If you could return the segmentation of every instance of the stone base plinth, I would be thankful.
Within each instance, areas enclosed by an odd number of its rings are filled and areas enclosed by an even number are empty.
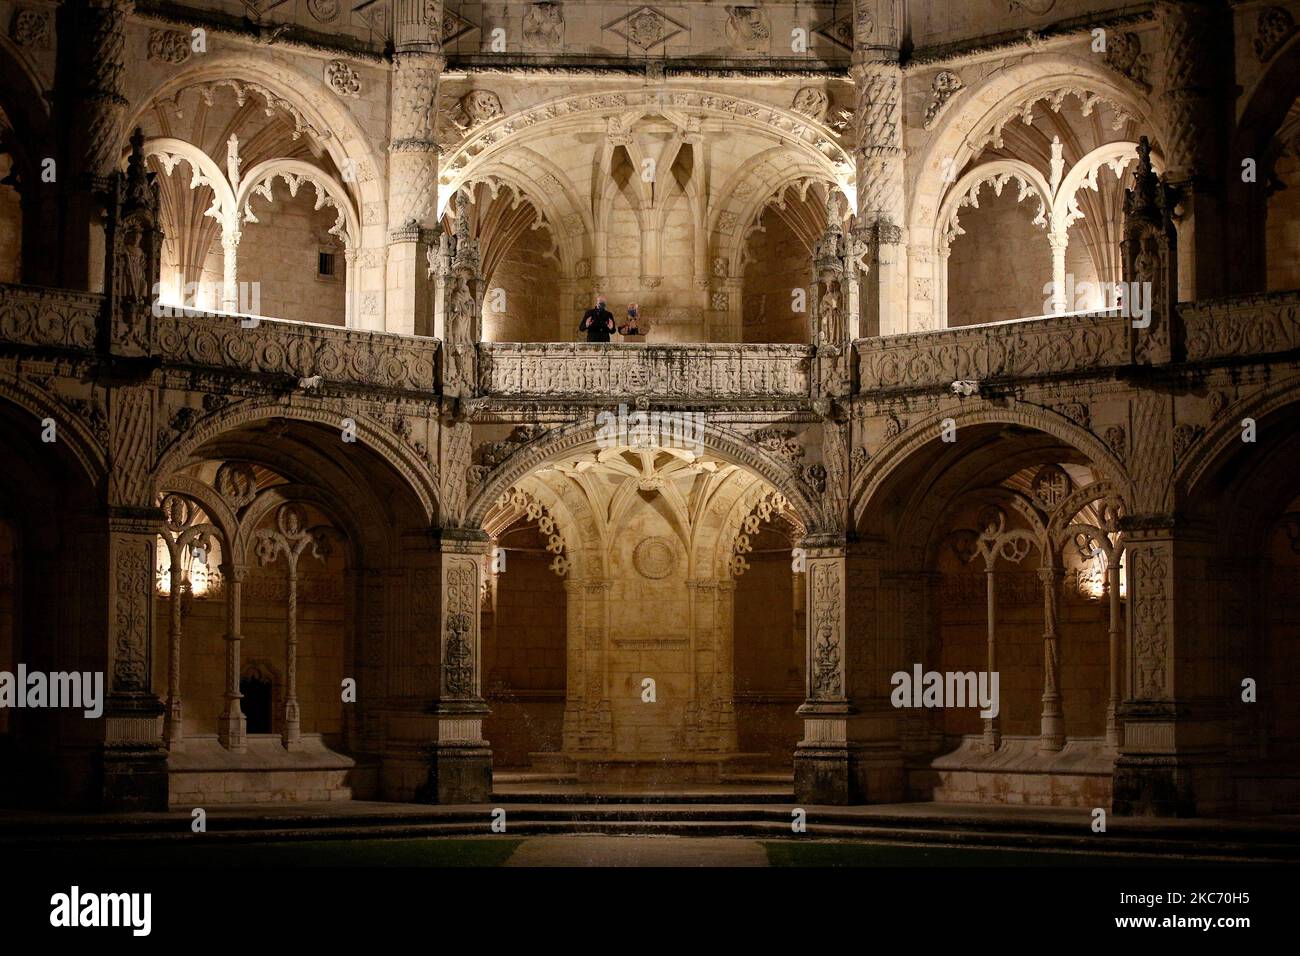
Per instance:
[[[248,735],[244,752],[233,752],[222,746],[216,736],[187,737],[184,751],[171,754],[167,759],[166,770],[170,785],[169,803],[173,807],[203,807],[215,804],[334,801],[349,800],[354,796],[348,780],[356,764],[352,759],[327,748],[319,735],[308,734],[301,737],[295,750],[286,751],[278,735]]]
[[[166,752],[160,748],[148,748],[109,747],[102,753],[100,764],[101,794],[100,807],[106,810],[151,811],[167,810],[169,801],[169,780]]]
[[[435,744],[430,748],[427,781],[415,797],[420,802],[443,804],[487,803],[492,793],[492,756],[490,748],[484,743],[472,744],[448,744]]]
[[[1110,806],[1114,752],[1108,749],[1103,738],[1069,739],[1060,751],[1041,751],[1041,736],[1003,736],[1000,748],[988,754],[981,734],[965,735],[955,751],[918,762],[909,761],[909,798],[936,802],[1093,808]]]

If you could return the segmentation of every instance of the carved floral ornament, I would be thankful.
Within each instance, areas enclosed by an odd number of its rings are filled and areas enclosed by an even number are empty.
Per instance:
[[[963,82],[958,74],[950,70],[941,70],[933,79],[931,87],[930,99],[926,109],[923,128],[929,130],[934,126],[949,100],[963,88]]]
[[[520,515],[531,521],[536,521],[540,533],[547,538],[547,551],[555,556],[548,567],[559,577],[564,577],[572,565],[565,553],[564,540],[553,517],[542,504],[526,491],[516,487],[500,495],[495,504],[494,513],[484,523],[499,527],[503,530]]]
[[[335,60],[328,63],[325,68],[325,80],[330,89],[340,96],[348,98],[358,98],[361,92],[361,81],[359,73],[343,60]]]
[[[751,507],[742,520],[741,525],[732,546],[732,552],[729,562],[729,568],[733,577],[739,577],[752,566],[744,556],[753,551],[752,537],[758,534],[762,525],[783,517],[797,527],[799,536],[803,535],[802,525],[794,515],[787,498],[778,491],[768,490]]]
[[[1262,63],[1266,62],[1276,55],[1294,33],[1296,29],[1294,18],[1287,9],[1277,6],[1271,6],[1260,11],[1256,24],[1256,33],[1253,43],[1253,47],[1257,60]]]
[[[175,66],[189,59],[192,51],[190,35],[181,31],[151,30],[147,42],[147,54],[149,60],[158,60]]]
[[[49,13],[43,10],[21,9],[14,14],[11,29],[11,36],[18,45],[32,48],[45,49],[49,47],[51,42]]]

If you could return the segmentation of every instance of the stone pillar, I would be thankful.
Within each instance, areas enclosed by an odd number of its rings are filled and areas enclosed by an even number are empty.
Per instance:
[[[907,268],[904,189],[905,184],[902,115],[902,72],[900,64],[901,24],[901,0],[855,0],[854,48],[850,72],[857,89],[855,120],[857,129],[856,162],[857,220],[854,230],[857,247],[866,251],[866,273],[858,293],[864,310],[863,324],[884,336],[908,331],[907,294]]]
[[[491,539],[483,532],[443,528],[440,539],[441,563],[441,603],[440,626],[441,666],[438,700],[434,710],[437,722],[437,738],[432,748],[428,785],[423,797],[430,803],[474,803],[488,800],[492,791],[492,757],[488,742],[482,738],[482,724],[489,712],[481,693],[481,646],[480,591],[484,569],[484,559],[491,549]]]
[[[221,239],[223,254],[223,280],[219,307],[222,312],[231,313],[237,312],[239,307],[237,253],[242,234],[240,230],[228,226],[223,228]]]
[[[996,587],[996,573],[991,561],[986,567],[987,637],[987,673],[991,675],[997,672],[996,621],[997,594]],[[986,753],[993,753],[1001,746],[1000,716],[983,719],[983,747]]]
[[[716,680],[715,693],[717,749],[724,752],[734,752],[739,749],[734,704],[734,605],[736,585],[733,579],[724,579],[717,582],[716,592],[714,632],[718,648],[715,665]]]
[[[108,568],[107,620],[108,626],[109,694],[104,714],[105,736],[102,758],[102,803],[105,809],[166,810],[168,803],[168,783],[165,751],[161,735],[164,706],[152,689],[154,571],[157,535],[161,522],[161,513],[149,507],[109,506],[108,548],[104,567]]]
[[[798,802],[818,804],[848,804],[862,800],[866,782],[857,778],[858,771],[850,742],[850,718],[853,712],[847,695],[846,652],[845,541],[827,537],[803,541],[807,579],[807,624],[805,702],[798,711],[804,722],[804,732],[794,755],[795,796]]]
[[[441,54],[441,3],[436,0],[396,0],[394,7],[394,63],[390,104],[387,286],[385,303],[386,331],[434,335],[433,288],[429,265],[429,250],[436,247],[438,184],[438,148],[436,136],[438,86],[447,62]]]
[[[1212,600],[1213,569],[1210,539],[1198,530],[1176,524],[1169,515],[1135,514],[1122,519],[1125,526],[1129,642],[1125,694],[1120,710],[1125,730],[1114,772],[1113,809],[1116,814],[1167,816],[1206,815],[1231,809],[1231,793],[1225,766],[1231,739],[1231,694],[1206,601]]]
[[[1039,569],[1039,576],[1043,591],[1044,603],[1044,683],[1042,703],[1040,752],[1056,752],[1063,749],[1065,741],[1060,689],[1059,620],[1060,585],[1064,572],[1058,567],[1044,567]]]
[[[1163,116],[1165,158],[1168,182],[1178,191],[1181,215],[1178,224],[1178,240],[1183,287],[1179,299],[1211,298],[1225,293],[1225,257],[1224,146],[1231,120],[1230,101],[1233,33],[1226,3],[1216,0],[1158,0],[1154,7],[1161,36],[1162,55],[1156,80],[1161,90],[1159,100]]]
[[[126,23],[135,8],[131,0],[74,0],[61,24],[56,88],[69,91],[66,102],[67,118],[63,126],[64,168],[59,169],[60,192],[64,197],[64,252],[59,284],[72,288],[103,289],[105,252],[104,222],[107,179],[117,166],[123,144],[123,124],[128,104],[125,94],[126,64]],[[65,26],[70,28],[72,36],[64,36]]]
[[[1068,234],[1064,231],[1049,233],[1048,237],[1052,258],[1052,279],[1051,311],[1057,315],[1069,311],[1070,304],[1067,300],[1067,260]]]
[[[222,746],[234,753],[246,752],[246,718],[241,709],[240,673],[241,667],[241,607],[242,585],[247,573],[246,566],[235,561],[229,543],[223,553],[222,573],[226,604],[225,661],[225,707],[218,719],[218,739]]]
[[[1118,748],[1122,742],[1122,729],[1117,717],[1121,698],[1121,680],[1123,672],[1120,596],[1120,578],[1121,570],[1117,557],[1107,564],[1107,590],[1109,610],[1109,692],[1106,721],[1106,738],[1108,747]]]

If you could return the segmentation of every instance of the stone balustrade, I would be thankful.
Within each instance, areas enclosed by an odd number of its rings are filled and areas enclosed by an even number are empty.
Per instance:
[[[810,367],[813,350],[810,346],[718,344],[644,346],[638,345],[567,343],[484,343],[481,347],[480,383],[482,391],[492,396],[509,397],[599,398],[606,401],[609,396],[678,396],[691,399],[728,399],[743,398],[800,399],[810,395]]]
[[[1129,361],[1127,330],[1132,321],[1117,314],[1084,314],[948,329],[858,340],[856,344],[861,391],[886,391],[946,387],[958,380],[983,381],[1004,378],[1025,378],[1088,371],[1123,365]]]
[[[1187,360],[1197,362],[1241,356],[1258,356],[1300,349],[1300,290],[1278,293],[1244,296],[1187,303],[1180,306]]]
[[[304,378],[319,375],[326,382],[346,385],[433,393],[436,389],[436,354],[440,342],[429,338],[263,319],[255,327],[245,327],[237,316],[192,313],[157,319],[157,344],[165,363],[205,367],[231,367],[247,372]]]
[[[88,350],[94,347],[103,298],[95,294],[42,287],[0,284],[0,341],[26,346],[80,350]]]

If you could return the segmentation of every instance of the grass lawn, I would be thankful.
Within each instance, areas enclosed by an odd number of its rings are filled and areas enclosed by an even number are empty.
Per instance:
[[[17,863],[25,854],[36,854],[42,868],[57,864],[108,867],[315,867],[363,866],[414,867],[499,867],[515,850],[523,839],[497,838],[453,839],[449,838],[288,841],[269,843],[203,843],[195,841],[96,847],[91,855],[73,845],[53,849],[10,851],[5,855]]]
[[[1112,856],[1054,851],[1007,850],[976,847],[927,847],[847,842],[782,840],[763,842],[771,866],[802,867],[851,867],[930,866],[944,867],[1035,866],[1113,866],[1169,864],[1168,858]]]

